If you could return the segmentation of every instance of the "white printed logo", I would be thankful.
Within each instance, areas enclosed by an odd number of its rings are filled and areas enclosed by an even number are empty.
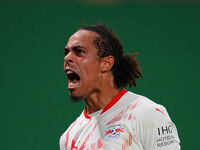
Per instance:
[[[124,131],[123,127],[122,129],[120,125],[116,125],[108,127],[108,129],[105,134],[105,136],[109,139],[116,139],[120,137],[121,133],[125,132]]]

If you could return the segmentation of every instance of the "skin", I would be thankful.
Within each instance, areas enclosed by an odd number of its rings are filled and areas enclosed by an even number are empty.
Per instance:
[[[70,88],[68,87],[71,95],[76,97],[80,97],[84,99],[85,107],[88,114],[95,112],[104,108],[117,94],[119,90],[114,83],[114,78],[111,69],[114,63],[114,59],[113,56],[108,56],[103,58],[99,58],[97,54],[97,49],[93,43],[94,39],[99,35],[95,32],[84,30],[79,30],[72,35],[69,39],[67,44],[64,50],[65,55],[64,60],[64,69],[66,72],[70,70],[74,72],[79,75],[80,79],[80,83],[76,87]]]

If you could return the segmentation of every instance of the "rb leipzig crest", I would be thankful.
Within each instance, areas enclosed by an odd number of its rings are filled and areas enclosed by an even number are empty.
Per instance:
[[[122,132],[123,134],[124,130],[125,129],[121,128],[121,125],[112,125],[114,126],[109,126],[107,132],[106,130],[105,136],[109,139],[113,140],[114,139],[118,139],[120,136]]]

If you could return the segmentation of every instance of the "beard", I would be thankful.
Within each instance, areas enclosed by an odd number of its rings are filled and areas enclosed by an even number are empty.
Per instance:
[[[71,95],[71,91],[70,94],[70,101],[76,103],[82,101],[83,98],[78,96],[75,96]]]

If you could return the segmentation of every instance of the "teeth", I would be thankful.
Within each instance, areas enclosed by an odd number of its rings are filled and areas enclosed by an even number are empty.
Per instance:
[[[67,75],[68,74],[74,73],[71,71],[67,71]]]
[[[70,82],[69,85],[70,86],[74,86],[72,87],[77,86],[79,85],[79,82],[75,82],[74,84],[74,82]]]

